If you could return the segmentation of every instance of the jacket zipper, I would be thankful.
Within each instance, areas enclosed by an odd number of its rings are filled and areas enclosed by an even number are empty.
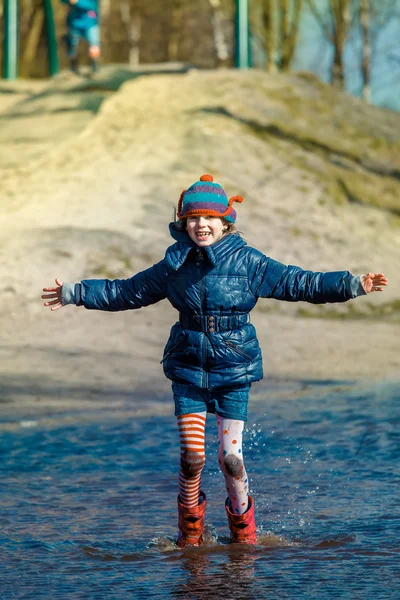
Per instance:
[[[228,340],[225,340],[225,344],[235,352],[243,357],[249,361],[252,361],[253,359],[252,357],[238,346],[232,342]]]
[[[206,369],[207,357],[207,336],[203,331],[202,338],[202,344],[201,348],[203,367],[203,378],[202,387],[208,389],[208,374]],[[205,303],[205,277],[203,277],[200,282],[200,296],[201,314],[204,315]],[[202,251],[197,249],[198,262],[203,264],[204,257]]]

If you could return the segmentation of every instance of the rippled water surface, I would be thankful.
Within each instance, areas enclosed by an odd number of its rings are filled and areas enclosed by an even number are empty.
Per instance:
[[[278,388],[263,395],[259,388],[251,404],[245,444],[245,459],[256,507],[259,543],[256,547],[229,545],[224,505],[224,484],[217,467],[217,442],[214,416],[208,416],[207,463],[202,483],[208,499],[206,546],[183,551],[175,547],[178,446],[174,416],[130,417],[128,413],[104,412],[91,420],[72,419],[68,424],[59,419],[13,423],[11,419],[3,420],[0,440],[1,463],[0,530],[0,590],[2,598],[123,599],[127,598],[204,599],[332,599],[400,599],[400,513],[399,509],[400,457],[400,385],[388,384],[369,388],[336,384],[320,386],[304,383],[284,396]]]

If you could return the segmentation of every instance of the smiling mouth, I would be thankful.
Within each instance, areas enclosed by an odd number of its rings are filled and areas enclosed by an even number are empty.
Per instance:
[[[205,238],[211,235],[209,232],[197,232],[196,235],[199,238]]]

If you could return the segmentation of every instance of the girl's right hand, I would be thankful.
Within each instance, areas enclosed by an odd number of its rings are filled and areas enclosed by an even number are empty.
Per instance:
[[[42,295],[42,299],[48,300],[44,304],[44,306],[51,306],[51,311],[57,310],[62,307],[61,294],[62,290],[63,282],[56,278],[55,281],[58,287],[53,287],[43,288],[43,292],[46,292],[46,294]]]
[[[382,289],[388,285],[388,281],[384,274],[380,273],[372,273],[370,272],[361,276],[360,280],[366,294],[373,292],[378,291],[380,292],[384,290]]]

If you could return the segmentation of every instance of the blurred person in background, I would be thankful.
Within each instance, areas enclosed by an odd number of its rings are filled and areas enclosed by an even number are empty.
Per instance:
[[[67,33],[64,39],[67,47],[67,54],[70,61],[70,68],[74,73],[79,73],[78,54],[78,49],[80,38],[86,39],[88,46],[88,53],[91,63],[92,73],[96,72],[98,67],[98,60],[100,56],[100,40],[99,17],[99,0],[61,0],[61,3],[68,5],[67,22]]]

